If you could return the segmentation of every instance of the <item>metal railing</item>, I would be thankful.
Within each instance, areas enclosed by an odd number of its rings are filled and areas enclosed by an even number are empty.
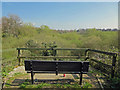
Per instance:
[[[115,77],[114,76],[115,70],[116,61],[117,53],[109,52],[97,50],[89,49],[88,48],[85,52],[85,54],[86,58],[98,63],[105,66],[106,67],[112,68],[111,69],[111,78]],[[109,65],[101,62],[93,59],[89,57],[89,53],[87,52],[94,52],[103,54],[112,56],[112,65]]]
[[[116,61],[117,53],[108,52],[97,50],[95,50],[87,48],[17,48],[18,52],[18,56],[17,56],[19,63],[20,66],[21,58],[31,58],[29,59],[40,58],[44,59],[47,58],[51,58],[55,60],[58,59],[63,58],[63,59],[67,58],[74,59],[78,59],[83,58],[84,60],[88,60],[89,59],[90,60],[98,63],[105,66],[106,67],[112,68],[111,69],[111,73],[110,71],[112,79],[114,77],[115,69]],[[52,50],[54,54],[51,56],[20,56],[21,52],[21,50]],[[89,57],[89,52],[92,52],[99,53],[112,56],[112,65],[109,65],[101,62],[93,59]],[[76,56],[56,56],[57,54],[58,49],[59,50],[71,50],[69,51],[74,50],[84,50],[85,52],[84,51],[84,56],[78,56],[80,55]]]

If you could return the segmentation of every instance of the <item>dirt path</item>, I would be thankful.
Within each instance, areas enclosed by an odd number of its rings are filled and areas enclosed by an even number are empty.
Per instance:
[[[79,75],[77,74],[66,74],[65,78],[64,76],[63,78],[63,74],[56,75],[54,74],[47,74],[49,73],[45,74],[46,73],[42,74],[35,74],[34,79],[36,84],[37,83],[45,82],[50,83],[67,83],[71,84],[76,81],[80,82],[79,81]],[[14,70],[10,72],[7,78],[13,77],[15,73],[25,73],[26,74],[27,75],[20,76],[15,78],[12,82],[12,83],[11,87],[18,88],[18,86],[26,80],[26,79],[31,80],[30,76],[31,78],[30,74],[27,74],[26,73],[27,73],[24,68],[24,66],[20,66],[14,69]],[[91,73],[87,73],[89,74],[84,74],[83,77],[83,83],[86,81],[90,83],[91,85],[92,83],[92,88],[100,88],[99,82],[98,81],[95,76]]]
[[[9,73],[8,77],[12,77],[15,73],[28,73],[25,71],[25,67],[24,66],[20,66],[16,68],[14,68],[14,70]]]

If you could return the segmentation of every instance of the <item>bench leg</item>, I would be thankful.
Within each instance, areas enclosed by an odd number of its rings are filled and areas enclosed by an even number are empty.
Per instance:
[[[56,75],[58,75],[58,71],[56,71]]]
[[[82,73],[81,71],[80,78],[80,85],[82,85]]]
[[[31,80],[33,85],[34,83],[34,77],[33,79],[34,75],[33,71],[31,71]]]

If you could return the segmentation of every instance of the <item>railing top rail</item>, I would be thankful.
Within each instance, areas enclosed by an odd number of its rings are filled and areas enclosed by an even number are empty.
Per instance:
[[[116,56],[117,54],[118,53],[109,52],[97,50],[89,49],[86,50],[89,51],[100,53],[108,55]]]
[[[116,56],[117,54],[118,53],[109,52],[98,50],[91,49],[87,48],[17,48],[17,50],[54,50],[52,49],[57,50],[83,50],[95,52],[104,54],[109,55]]]
[[[17,48],[17,50],[52,50],[52,48],[21,48]],[[53,48],[55,50],[87,50],[89,48]]]

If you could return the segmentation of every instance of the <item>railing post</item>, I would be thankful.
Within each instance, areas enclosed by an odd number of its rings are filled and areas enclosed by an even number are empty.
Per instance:
[[[116,55],[113,55],[112,66],[111,78],[115,77],[114,76],[115,70],[116,59]]]
[[[20,49],[18,49],[18,60],[19,64],[18,64],[20,67]]]
[[[88,48],[86,51],[85,49],[85,57],[86,57],[85,60],[89,59],[89,56],[87,56],[89,54],[87,54],[89,50]]]
[[[53,52],[53,56],[56,56],[56,49],[52,48]],[[53,59],[56,61],[56,58]]]

